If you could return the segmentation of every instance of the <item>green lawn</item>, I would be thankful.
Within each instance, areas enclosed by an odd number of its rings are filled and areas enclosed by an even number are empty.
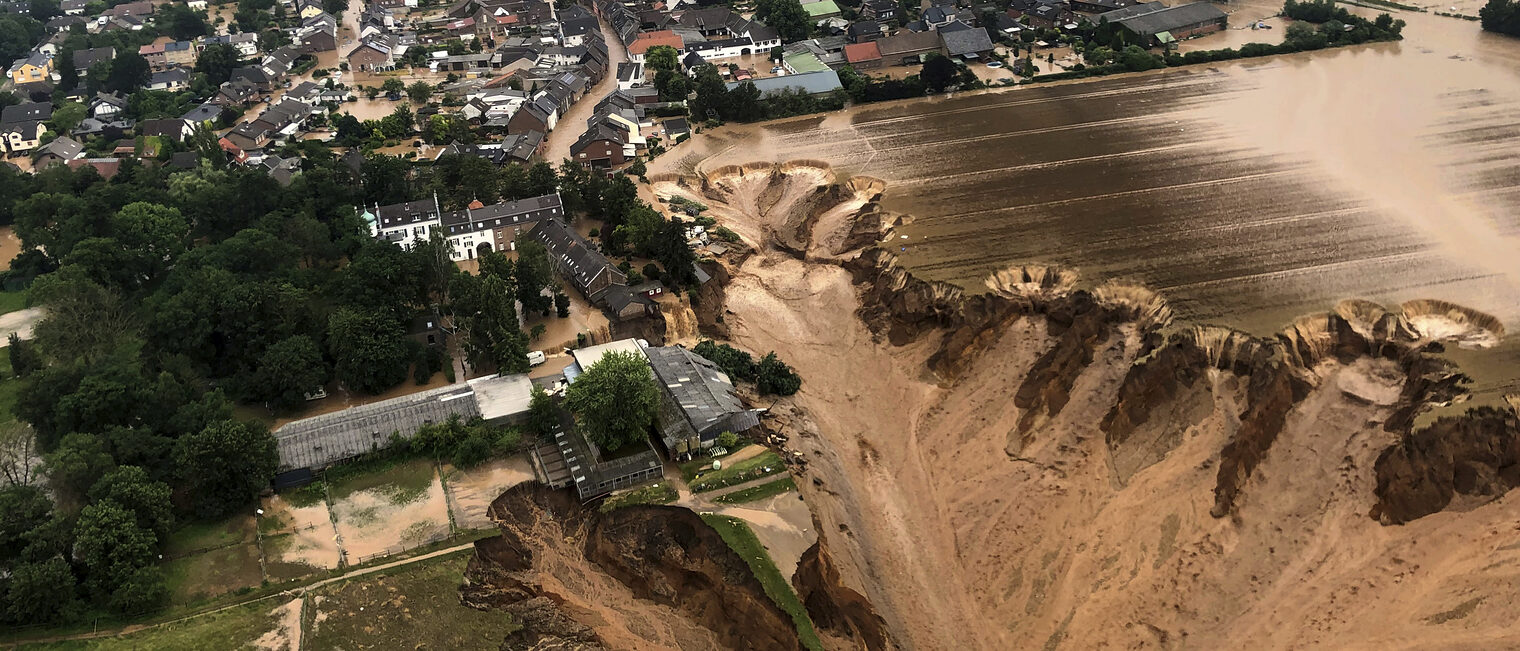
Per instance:
[[[253,648],[253,642],[276,628],[280,618],[274,610],[284,602],[276,598],[235,607],[137,633],[116,637],[22,646],[27,649],[126,651],[152,650],[159,651],[199,651],[207,649],[234,649]]]
[[[225,520],[212,522],[195,522],[182,525],[169,534],[164,546],[164,556],[169,557],[176,557],[237,544],[253,542],[256,538],[252,516],[235,516]]]
[[[762,584],[767,595],[784,611],[791,615],[802,643],[809,649],[821,650],[822,646],[806,610],[788,582],[782,575],[765,549],[753,532],[743,520],[715,514],[702,514],[702,519],[715,529],[729,546],[748,562],[755,576]]]
[[[796,490],[796,486],[793,478],[788,477],[783,479],[740,490],[713,498],[715,502],[723,503],[736,504],[756,501],[777,495]]]
[[[655,485],[646,486],[613,495],[604,500],[600,508],[601,512],[606,512],[623,507],[641,504],[667,504],[675,501],[678,497],[676,490],[666,481]]]
[[[165,582],[170,592],[170,602],[174,605],[187,605],[241,589],[259,587],[264,579],[260,561],[260,550],[256,544],[248,543],[217,549],[164,562],[161,566],[165,576]]]
[[[316,590],[306,612],[304,649],[314,650],[366,648],[379,649],[499,649],[506,635],[516,628],[511,616],[503,612],[482,612],[461,605],[458,590],[469,555],[466,551],[397,568],[389,574],[367,576],[326,586]]]
[[[437,480],[433,462],[423,459],[416,459],[386,464],[355,464],[334,469],[324,479],[331,488],[331,500],[336,503],[355,493],[368,490],[378,490],[393,504],[406,504],[426,494],[433,483]]]
[[[28,292],[24,290],[13,292],[0,292],[0,314],[8,313],[17,311],[27,308]]]
[[[773,451],[768,450],[763,453],[733,464],[725,464],[721,470],[706,472],[690,482],[691,491],[699,493],[739,484],[769,475],[785,472],[786,468],[777,454]]]
[[[698,473],[709,470],[714,459],[711,457],[701,456],[700,458],[685,462],[678,465],[680,471],[684,480],[689,483],[693,480]],[[722,457],[718,457],[717,460],[722,461],[753,443],[746,442]]]
[[[21,386],[21,379],[14,378],[8,350],[0,351],[0,425],[20,422],[14,417],[13,408],[16,403]]]

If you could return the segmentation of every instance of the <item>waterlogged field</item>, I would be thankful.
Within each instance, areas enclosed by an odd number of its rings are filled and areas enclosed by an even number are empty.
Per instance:
[[[1302,315],[1326,311],[1345,298],[1366,298],[1391,306],[1415,299],[1443,299],[1494,315],[1513,330],[1520,318],[1520,171],[1520,41],[1483,33],[1472,22],[1404,12],[1406,41],[1161,71],[1078,83],[1034,86],[908,102],[862,105],[847,112],[708,130],[680,155],[659,158],[656,172],[685,172],[753,161],[822,160],[842,177],[866,175],[886,181],[883,207],[913,218],[885,245],[917,274],[979,290],[989,274],[1014,264],[1043,263],[1075,269],[1087,287],[1115,278],[1159,289],[1182,318],[1270,334]],[[1497,349],[1458,356],[1481,401],[1494,402],[1506,391],[1520,391],[1520,347],[1512,337]]]

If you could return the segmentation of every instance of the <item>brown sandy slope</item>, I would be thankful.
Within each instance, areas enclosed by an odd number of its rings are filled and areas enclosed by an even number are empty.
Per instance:
[[[884,622],[889,646],[914,649],[1253,648],[1513,648],[1520,645],[1520,504],[1505,492],[1518,482],[1515,415],[1489,411],[1479,424],[1447,423],[1468,438],[1453,444],[1443,432],[1407,430],[1415,412],[1458,393],[1456,371],[1423,355],[1440,339],[1487,343],[1504,328],[1460,306],[1413,304],[1386,311],[1358,302],[1291,324],[1280,337],[1256,338],[1218,328],[1170,326],[1161,300],[1140,288],[1107,285],[1091,293],[1072,289],[1072,274],[1050,269],[1014,269],[989,283],[993,294],[968,298],[956,287],[918,282],[880,253],[856,254],[892,223],[870,203],[882,184],[859,178],[837,183],[825,165],[796,162],[710,169],[701,177],[655,177],[652,192],[700,199],[755,252],[728,260],[723,326],[735,344],[755,352],[775,350],[805,378],[802,392],[775,405],[770,423],[807,462],[798,484],[816,514],[827,563],[807,557],[796,581],[816,621],[835,645],[881,646],[870,622]]]

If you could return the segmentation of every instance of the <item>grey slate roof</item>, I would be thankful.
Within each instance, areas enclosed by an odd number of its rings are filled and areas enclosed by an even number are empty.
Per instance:
[[[1197,2],[1190,4],[1170,7],[1118,19],[1119,24],[1141,36],[1152,36],[1158,33],[1226,18],[1227,14],[1215,6],[1207,2]],[[1110,12],[1103,17],[1109,17],[1118,12]]]
[[[943,41],[948,56],[958,56],[975,53],[981,53],[991,51],[994,47],[985,29],[968,29],[946,32],[943,28],[939,32]]]
[[[692,430],[705,440],[714,438],[723,431],[743,431],[758,424],[758,415],[744,408],[734,391],[734,387],[726,374],[713,362],[684,348],[676,346],[648,347],[644,351],[664,392],[679,409]],[[662,423],[662,434],[666,434],[666,423]],[[673,441],[666,444],[673,446]]]
[[[752,83],[760,90],[762,95],[769,93],[775,93],[787,88],[794,88],[810,94],[820,94],[827,93],[843,88],[836,72],[832,70],[821,70],[801,74],[757,79],[750,82],[727,82],[726,87],[731,90],[743,83]]]
[[[392,432],[409,439],[423,424],[444,422],[454,413],[467,420],[480,414],[473,389],[467,384],[454,385],[413,394],[288,423],[275,431],[281,470],[304,468],[318,469],[339,461],[359,456],[385,446]]]
[[[583,292],[602,273],[610,273],[616,268],[599,252],[594,250],[588,243],[557,219],[546,219],[541,221],[531,230],[531,235],[544,244],[548,250],[551,257],[563,273]]]

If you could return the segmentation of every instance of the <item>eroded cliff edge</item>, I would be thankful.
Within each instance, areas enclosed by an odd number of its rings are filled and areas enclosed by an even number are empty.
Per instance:
[[[809,461],[804,492],[822,520],[823,556],[847,588],[870,603],[895,643],[906,647],[1071,648],[1098,645],[1204,648],[1230,640],[1273,647],[1379,639],[1411,623],[1434,626],[1460,614],[1473,639],[1490,639],[1512,612],[1496,605],[1473,610],[1461,586],[1488,585],[1508,547],[1490,542],[1510,505],[1488,510],[1468,524],[1448,518],[1404,533],[1386,525],[1502,502],[1516,461],[1511,411],[1475,412],[1416,430],[1415,417],[1430,406],[1461,401],[1465,377],[1437,354],[1444,345],[1483,346],[1503,335],[1503,326],[1475,310],[1428,299],[1390,307],[1351,300],[1266,335],[1175,322],[1162,297],[1134,283],[1094,282],[1054,265],[1023,265],[992,275],[985,293],[916,278],[890,254],[870,247],[900,219],[879,210],[880,181],[836,178],[826,166],[805,162],[732,166],[693,176],[655,178],[655,194],[700,199],[746,242],[722,261],[730,282],[704,333],[803,362],[804,392],[783,410],[793,418],[791,442]],[[1464,558],[1435,565],[1413,546],[1436,540]],[[1490,588],[1482,604],[1508,603]],[[1431,633],[1454,644],[1450,627]],[[1376,602],[1385,615],[1371,616],[1364,608]],[[841,271],[852,290],[836,289]]]

